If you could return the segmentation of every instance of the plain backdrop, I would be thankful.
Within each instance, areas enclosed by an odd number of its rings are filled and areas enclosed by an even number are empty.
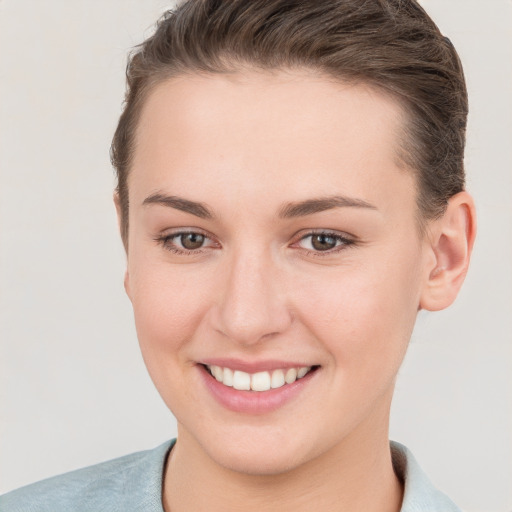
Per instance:
[[[107,152],[124,95],[124,71],[127,51],[151,33],[153,23],[170,3],[159,0],[0,0],[0,427],[0,492],[55,474],[159,444],[176,434],[175,422],[151,384],[138,350],[130,305],[123,291],[124,254],[117,232],[112,196],[114,180]],[[479,219],[479,234],[469,275],[457,303],[445,312],[421,314],[398,381],[392,414],[391,437],[410,447],[431,479],[468,512],[511,512],[512,501],[512,2],[505,0],[423,0],[424,6],[458,49],[466,71],[470,96],[470,114],[467,153],[468,188],[476,197]]]

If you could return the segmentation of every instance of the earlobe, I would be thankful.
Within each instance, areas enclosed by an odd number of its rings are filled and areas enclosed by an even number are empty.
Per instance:
[[[471,196],[465,191],[457,194],[450,199],[446,211],[442,217],[434,222],[430,234],[430,244],[433,255],[433,263],[426,270],[425,281],[420,302],[420,308],[432,311],[441,310],[449,306],[455,299],[461,287],[467,272],[476,233],[476,218],[474,202]]]

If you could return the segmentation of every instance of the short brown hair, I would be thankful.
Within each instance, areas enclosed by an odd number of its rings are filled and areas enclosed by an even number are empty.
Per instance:
[[[112,142],[111,159],[117,174],[121,214],[121,232],[125,245],[127,240],[129,203],[127,181],[133,154],[135,133],[142,106],[151,89],[163,80],[185,73],[222,73],[240,70],[247,66],[264,70],[302,67],[314,70],[338,80],[364,82],[392,94],[404,107],[407,116],[399,159],[417,175],[417,200],[420,219],[433,219],[443,214],[449,198],[464,189],[464,170],[463,161],[468,104],[466,87],[461,64],[454,47],[415,0],[187,0],[165,13],[158,23],[154,34],[135,49],[128,61],[125,105]]]

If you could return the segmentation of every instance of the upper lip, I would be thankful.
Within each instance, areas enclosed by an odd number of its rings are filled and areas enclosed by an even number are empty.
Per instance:
[[[298,368],[312,366],[316,366],[302,362],[294,362],[279,360],[245,361],[241,359],[227,358],[209,358],[200,361],[199,363],[203,365],[225,367],[235,370],[243,371],[247,373],[255,373],[263,371],[270,371],[278,369]]]

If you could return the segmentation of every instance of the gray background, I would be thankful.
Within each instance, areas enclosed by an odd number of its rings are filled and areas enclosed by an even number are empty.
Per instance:
[[[130,307],[122,289],[124,255],[117,231],[111,196],[114,183],[108,156],[109,143],[119,112],[124,89],[123,75],[127,50],[151,33],[151,25],[170,2],[158,0],[44,0],[0,0],[0,323],[1,327],[0,370],[0,492],[61,472],[153,446],[175,435],[175,422],[151,384],[139,354]],[[422,3],[459,50],[467,73],[471,103],[467,153],[468,187],[476,198],[479,217],[479,235],[469,276],[457,303],[444,313],[422,313],[397,385],[390,436],[409,446],[433,481],[469,512],[503,512],[512,510],[512,168],[512,2],[505,0],[426,0]]]

